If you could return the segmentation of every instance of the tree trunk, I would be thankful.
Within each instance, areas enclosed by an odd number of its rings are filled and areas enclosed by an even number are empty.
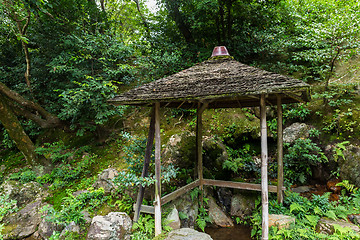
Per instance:
[[[33,166],[37,164],[37,157],[35,151],[35,147],[32,141],[24,131],[20,123],[14,113],[10,107],[7,103],[7,99],[2,95],[0,93],[0,122],[3,124],[12,140],[14,141],[17,147],[22,153],[29,165]]]
[[[10,106],[15,114],[23,116],[28,119],[32,120],[42,128],[50,128],[55,127],[60,125],[61,123],[60,119],[56,116],[50,113],[43,108],[38,104],[32,101],[26,99],[16,92],[11,90],[7,86],[0,82],[0,94]]]
[[[174,20],[179,30],[185,39],[185,40],[188,44],[190,43],[194,43],[194,40],[189,26],[185,23],[184,18],[179,9],[179,3],[176,1],[170,0],[166,0],[165,3],[165,5],[170,15]]]

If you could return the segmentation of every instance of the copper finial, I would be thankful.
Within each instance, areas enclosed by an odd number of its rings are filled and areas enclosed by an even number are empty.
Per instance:
[[[211,57],[218,56],[230,56],[230,53],[229,55],[228,51],[225,46],[216,46],[213,51]]]

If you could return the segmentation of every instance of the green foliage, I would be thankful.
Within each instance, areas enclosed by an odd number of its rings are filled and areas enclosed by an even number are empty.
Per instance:
[[[342,204],[341,202],[330,202],[329,199],[330,193],[327,193],[321,196],[313,194],[311,200],[300,196],[299,194],[290,191],[286,191],[283,205],[278,204],[276,199],[270,199],[269,204],[269,214],[281,214],[294,216],[296,218],[295,225],[290,226],[287,230],[286,228],[279,229],[275,227],[270,228],[269,235],[269,239],[327,239],[332,239],[336,240],[345,239],[360,239],[360,237],[353,231],[349,231],[349,229],[337,229],[333,235],[324,234],[316,232],[316,225],[321,217],[327,217],[335,220],[340,219],[347,219],[347,215],[360,211],[360,205],[356,205],[360,199],[360,195],[357,193],[352,194],[347,200],[346,204]],[[253,214],[252,223],[253,227],[252,236],[258,238],[261,234],[261,216],[260,199],[256,201],[256,209]]]
[[[16,202],[15,200],[10,200],[8,195],[3,194],[5,193],[0,193],[0,240],[3,240],[2,229],[3,231],[3,224],[2,222],[3,218],[9,214],[10,214],[17,211]]]
[[[287,152],[284,156],[284,170],[288,180],[294,183],[305,183],[312,174],[311,170],[311,166],[316,166],[316,164],[329,161],[322,151],[317,145],[317,144],[311,141],[311,139],[304,139],[298,138],[292,146],[288,147]]]
[[[345,145],[351,143],[348,141],[343,141],[345,142],[337,143],[336,145],[334,149],[333,148],[334,154],[334,160],[337,162],[339,158],[343,158],[341,159],[345,160],[345,155],[344,157],[343,151],[347,150],[346,149]]]
[[[69,164],[62,163],[58,167],[54,168],[50,174],[46,174],[37,178],[37,181],[41,183],[51,183],[50,189],[53,190],[61,188],[65,186],[71,186],[76,182],[81,180],[85,176],[91,173],[91,165],[97,160],[97,155],[93,154],[86,154],[81,157],[80,161]]]
[[[244,171],[253,173],[258,171],[258,167],[256,165],[253,160],[253,156],[255,155],[255,151],[251,149],[251,148],[250,144],[244,144],[242,148],[238,149],[232,149],[231,147],[227,146],[228,159],[223,162],[223,169],[227,169],[230,170],[235,173],[239,173],[239,169],[242,173]]]
[[[358,189],[355,185],[350,183],[349,180],[343,180],[343,181],[336,184],[336,186],[339,186],[345,188],[343,189],[342,190],[342,194],[345,195],[346,191],[349,193],[355,193]],[[345,191],[345,192],[343,191],[344,189]]]
[[[96,129],[96,125],[104,124],[111,117],[117,115],[123,116],[124,107],[116,107],[108,104],[107,100],[115,97],[116,86],[109,81],[97,80],[90,76],[81,83],[79,82],[73,82],[77,87],[65,91],[60,94],[63,104],[59,117],[64,120],[70,120],[72,129],[80,128],[78,132],[78,135],[82,136],[85,130],[89,130],[93,131]]]
[[[132,235],[132,239],[141,240],[149,240],[153,238],[154,236],[155,222],[154,218],[149,215],[142,215],[138,218],[140,219],[136,222],[134,222],[133,227],[132,227],[135,232]]]
[[[142,171],[146,145],[146,139],[134,137],[127,133],[123,133],[123,137],[127,143],[123,147],[125,155],[124,159],[128,167],[127,171],[120,171],[118,176],[112,180],[119,188],[124,190],[134,186],[149,186],[154,184],[156,180],[155,179],[154,172],[152,168],[154,165],[150,163],[149,169],[150,173],[149,173],[148,177],[140,177]],[[173,166],[175,165],[169,164],[165,166],[163,164],[161,167],[161,183],[169,183],[171,179],[175,179],[179,171],[179,170]]]
[[[199,207],[199,214],[197,216],[196,221],[195,221],[197,226],[204,232],[206,227],[207,223],[211,223],[212,222],[208,214],[208,210],[203,207]]]
[[[303,121],[310,115],[310,111],[306,106],[305,104],[300,103],[298,104],[293,104],[285,105],[283,112],[283,116],[285,120],[298,121]]]
[[[63,141],[59,141],[59,142],[48,143],[44,143],[43,147],[38,147],[35,151],[37,154],[45,156],[47,159],[51,159],[53,163],[57,163],[61,162],[63,163],[67,162],[68,159],[74,156],[74,152],[69,149],[65,145]]]
[[[36,173],[33,170],[29,169],[21,169],[23,170],[16,173],[11,174],[9,177],[10,180],[16,180],[21,182],[22,183],[29,183],[27,182],[35,181],[37,177]]]
[[[63,198],[63,202],[59,211],[57,211],[52,207],[48,205],[43,208],[42,211],[47,212],[45,219],[50,222],[60,225],[65,226],[73,221],[77,224],[84,225],[85,221],[82,211],[85,210],[92,212],[99,208],[107,199],[104,195],[104,189],[100,188],[95,190],[91,189],[79,194],[78,196],[74,196],[70,191],[67,191],[67,197]]]

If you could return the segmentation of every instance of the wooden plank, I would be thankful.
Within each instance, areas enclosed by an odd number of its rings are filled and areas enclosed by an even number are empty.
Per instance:
[[[277,199],[278,203],[282,203],[283,201],[283,191],[282,191],[284,179],[283,166],[283,117],[282,113],[281,96],[277,94],[277,165],[278,163],[277,178],[278,176],[277,183],[278,188],[277,195]]]
[[[155,210],[155,236],[157,236],[162,233],[160,232],[162,231],[161,226],[161,180],[161,157],[160,159],[161,154],[160,123],[160,103],[156,101],[155,106],[155,181],[155,200],[154,204]]]
[[[161,205],[163,205],[173,200],[189,191],[198,186],[199,186],[200,182],[201,181],[197,180],[193,182],[180,188],[173,192],[161,198]]]
[[[153,145],[154,140],[155,128],[155,112],[154,106],[151,112],[151,117],[148,135],[146,150],[145,151],[144,164],[141,177],[147,177],[148,175],[148,170],[150,162]],[[142,205],[145,188],[141,185],[140,185],[138,194],[137,199],[134,216],[134,222],[137,222],[139,218],[141,207]]]
[[[204,185],[213,186],[223,187],[239,189],[246,190],[261,191],[261,185],[259,184],[248,183],[238,182],[228,181],[218,180],[208,179],[204,179]],[[268,185],[269,191],[269,192],[273,192],[276,193],[277,191],[277,186],[270,185],[269,187]],[[285,187],[283,187],[283,190],[285,190]]]
[[[151,214],[155,214],[155,208],[152,206],[145,205],[141,205],[140,210],[140,212]],[[136,204],[133,205],[134,211],[136,208]]]
[[[267,134],[266,111],[265,96],[266,95],[262,94],[260,100],[260,117],[261,139],[261,188],[262,210],[262,235],[261,240],[268,240],[269,225],[268,196],[268,177],[267,172],[268,158]]]

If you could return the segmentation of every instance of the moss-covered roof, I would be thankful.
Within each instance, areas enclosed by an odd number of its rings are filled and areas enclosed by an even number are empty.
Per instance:
[[[309,101],[310,90],[310,86],[302,81],[275,73],[270,72],[246,65],[234,60],[230,57],[223,58],[213,58],[198,64],[192,67],[172,75],[141,86],[113,98],[108,102],[118,105],[148,105],[159,101],[162,106],[171,107],[192,108],[196,108],[198,102],[209,102],[209,108],[244,107],[259,106],[259,94],[267,94],[267,102],[271,104],[276,104],[276,96],[281,94],[283,103],[292,103],[296,102]]]

